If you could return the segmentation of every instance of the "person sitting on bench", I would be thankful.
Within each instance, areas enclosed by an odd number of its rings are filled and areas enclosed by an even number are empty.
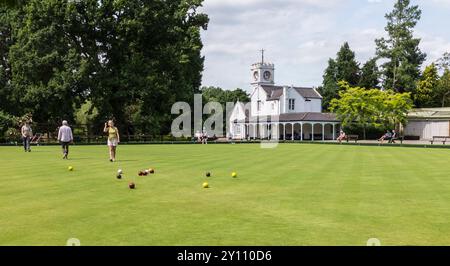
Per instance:
[[[380,141],[382,143],[386,140],[390,141],[392,137],[392,133],[388,130],[378,141]]]
[[[393,144],[397,143],[394,141],[398,139],[398,137],[397,132],[394,130],[392,130],[392,135],[390,139],[389,138],[389,143]]]
[[[337,139],[338,142],[340,143],[344,140],[346,139],[346,133],[342,130],[340,130],[340,133],[338,138]]]

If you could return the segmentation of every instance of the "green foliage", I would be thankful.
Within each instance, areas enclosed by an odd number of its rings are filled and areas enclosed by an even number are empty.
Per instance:
[[[204,103],[211,102],[217,102],[221,103],[224,108],[226,104],[226,103],[230,102],[235,103],[238,101],[243,102],[245,103],[250,101],[250,98],[248,93],[243,90],[239,88],[238,88],[234,90],[223,90],[222,88],[216,87],[202,87],[201,91],[203,98]]]
[[[439,79],[438,70],[435,64],[431,64],[430,66],[426,67],[422,75],[417,83],[417,87],[414,96],[414,100],[416,107],[422,108],[423,107],[435,107],[435,99],[436,91],[438,88],[439,83]]]
[[[93,123],[98,115],[98,109],[94,106],[93,106],[92,102],[88,101],[83,104],[79,108],[75,110],[75,123],[79,125],[85,125]]]
[[[202,44],[200,36],[201,29],[207,29],[208,17],[197,10],[202,6],[202,0],[147,1],[135,0],[86,0],[80,1],[58,0],[29,0],[14,8],[0,13],[0,52],[5,62],[0,62],[0,98],[3,110],[19,116],[27,112],[32,112],[37,121],[53,124],[59,123],[61,119],[74,120],[74,111],[88,100],[98,111],[98,115],[94,121],[99,124],[110,118],[115,118],[124,133],[135,120],[144,120],[152,123],[152,129],[157,132],[167,132],[170,128],[170,108],[175,101],[190,101],[194,93],[199,91],[204,59],[201,55]],[[8,104],[3,105],[4,99]]]
[[[363,88],[370,89],[379,88],[379,82],[380,84],[379,75],[380,77],[379,69],[377,65],[377,61],[376,58],[374,58],[369,60],[365,63],[361,69],[359,83],[358,81],[358,86]]]
[[[410,5],[410,0],[397,0],[393,11],[385,16],[388,22],[385,29],[388,35],[388,38],[381,38],[376,40],[377,52],[377,56],[381,59],[387,60],[382,65],[382,71],[384,76],[383,87],[386,89],[391,89],[400,92],[414,92],[417,81],[420,75],[420,68],[427,55],[420,51],[419,46],[421,39],[413,37],[413,30],[421,17],[421,11],[417,5]]]
[[[443,107],[447,107],[450,106],[450,69],[445,69],[443,74],[440,78],[438,83],[437,98],[438,104]]]
[[[339,94],[340,98],[332,100],[330,104],[331,111],[335,112],[342,123],[343,127],[348,127],[354,125],[363,128],[364,140],[366,137],[366,129],[371,127],[376,128],[392,128],[399,124],[405,124],[408,111],[412,108],[412,101],[410,97],[410,93],[396,93],[392,91],[382,91],[378,89],[368,89],[357,87],[351,87],[347,82],[339,82],[342,89]]]
[[[9,128],[15,125],[15,123],[16,119],[12,116],[0,110],[0,136],[3,136],[8,129]]]
[[[359,81],[359,71],[360,73],[359,64],[355,58],[355,54],[350,48],[349,44],[345,42],[337,54],[336,59],[329,59],[328,66],[324,74],[323,79],[323,83],[320,92],[323,97],[323,103],[324,109],[328,109],[329,104],[331,100],[338,97],[340,88],[337,84],[341,81],[344,81],[348,83],[353,86],[357,85]]]
[[[450,69],[450,54],[449,52],[445,52],[441,58],[437,60],[437,66],[441,69],[445,70],[446,69]]]

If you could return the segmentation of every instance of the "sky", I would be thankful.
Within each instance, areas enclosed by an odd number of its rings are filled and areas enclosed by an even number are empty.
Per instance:
[[[265,61],[275,63],[275,82],[279,85],[310,86],[321,86],[322,77],[329,58],[335,58],[338,50],[345,41],[349,42],[350,46],[356,53],[357,60],[363,63],[375,55],[375,39],[385,36],[386,20],[383,16],[392,10],[395,0],[205,0],[202,10],[210,16],[208,30],[202,32],[204,47],[202,53],[205,57],[205,67],[202,86],[215,86],[227,89],[241,88],[250,91],[251,74],[250,69],[252,64],[261,61],[261,49],[265,49]],[[435,61],[446,51],[450,52],[450,0],[412,0],[413,4],[419,5],[422,10],[422,18],[415,29],[415,36],[422,39],[420,47],[427,55],[426,65]]]

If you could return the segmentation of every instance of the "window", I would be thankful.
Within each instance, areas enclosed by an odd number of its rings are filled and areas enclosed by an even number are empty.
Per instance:
[[[295,99],[289,99],[289,110],[291,111],[295,110]]]
[[[272,103],[271,105],[272,111],[275,110],[275,103]]]
[[[263,102],[259,101],[257,103],[257,110],[258,112],[261,111],[262,103]]]

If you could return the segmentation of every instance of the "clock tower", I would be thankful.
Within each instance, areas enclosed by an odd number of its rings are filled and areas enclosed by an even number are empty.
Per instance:
[[[274,85],[274,71],[275,69],[274,64],[264,62],[264,50],[261,50],[262,54],[262,59],[260,63],[253,64],[251,69],[252,77],[252,85]]]

